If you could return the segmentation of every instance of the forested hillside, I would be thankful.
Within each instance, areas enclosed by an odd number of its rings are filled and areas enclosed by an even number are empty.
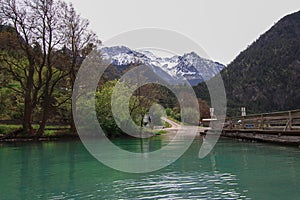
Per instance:
[[[245,106],[249,113],[257,113],[274,111],[295,109],[300,108],[300,12],[296,12],[283,18],[244,51],[230,64],[221,72],[224,82],[226,90],[228,102],[228,115],[234,115],[240,114],[240,107]],[[205,87],[201,85],[196,88],[199,97],[204,96]]]

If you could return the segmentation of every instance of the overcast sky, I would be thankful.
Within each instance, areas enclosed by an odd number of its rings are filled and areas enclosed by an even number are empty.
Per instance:
[[[85,18],[89,19],[91,23],[91,27],[97,34],[102,41],[107,40],[114,36],[123,32],[146,27],[151,27],[162,28],[176,31],[187,36],[196,42],[202,47],[212,60],[227,64],[231,62],[236,56],[281,18],[286,15],[294,12],[300,10],[300,0],[229,0],[66,0],[73,3],[77,11]]]

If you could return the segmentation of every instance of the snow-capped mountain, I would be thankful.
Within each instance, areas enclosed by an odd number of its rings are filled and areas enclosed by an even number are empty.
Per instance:
[[[194,52],[188,53],[181,56],[175,56],[168,58],[162,58],[155,55],[149,51],[139,50],[132,50],[126,47],[122,46],[116,46],[112,47],[103,47],[101,50],[103,58],[107,60],[111,59],[112,65],[117,66],[128,66],[132,64],[138,63],[142,63],[152,68],[154,72],[166,78],[165,76],[169,76],[177,80],[181,80],[185,79],[189,81],[192,85],[196,85],[201,82],[206,81],[210,79],[219,73],[225,66],[221,64],[201,57]]]

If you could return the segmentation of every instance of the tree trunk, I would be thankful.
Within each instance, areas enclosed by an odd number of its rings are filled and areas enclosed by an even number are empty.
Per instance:
[[[39,124],[39,128],[36,135],[38,137],[42,136],[44,133],[46,125],[48,119],[49,111],[49,103],[50,103],[48,99],[45,98],[44,105],[43,104],[43,109],[42,118]],[[48,96],[47,98],[49,98]]]
[[[32,114],[31,99],[30,94],[31,93],[27,94],[29,92],[24,92],[26,93],[25,95],[24,112],[23,125],[23,129],[25,134],[31,134],[33,133],[32,128],[32,121],[31,123]]]
[[[32,95],[33,86],[34,66],[32,59],[30,58],[29,70],[27,79],[26,86],[24,93],[24,114],[23,125],[23,129],[25,134],[33,134],[32,123],[32,115],[33,111],[32,100],[31,93]]]
[[[48,118],[50,109],[51,107],[51,95],[49,93],[49,80],[51,79],[47,79],[46,82],[44,92],[44,97],[42,105],[42,118],[39,124],[39,128],[36,135],[38,137],[42,136],[44,133],[44,132]]]
[[[73,58],[69,75],[70,80],[70,84],[72,93],[71,95],[71,97],[73,93],[74,95],[74,97],[77,98],[78,93],[78,89],[74,87],[76,76],[76,67],[77,53],[76,49],[73,49]],[[73,134],[77,132],[74,120],[73,111],[74,110],[76,110],[76,105],[73,105],[73,104],[72,100],[71,103],[70,117],[69,122],[70,128]],[[71,46],[74,48],[74,45]]]
[[[38,137],[42,136],[44,134],[45,126],[46,128],[47,117],[45,111],[44,111],[42,120],[39,125],[39,128],[36,135]]]
[[[69,123],[71,132],[75,134],[77,131],[74,120],[74,118],[71,110],[70,118],[70,122]]]

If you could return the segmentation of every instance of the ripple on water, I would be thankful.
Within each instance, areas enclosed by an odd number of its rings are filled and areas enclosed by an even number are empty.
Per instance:
[[[112,198],[126,198],[133,199],[137,198],[150,199],[187,199],[185,198],[194,199],[205,199],[209,198],[214,199],[246,199],[246,192],[238,192],[233,186],[238,185],[237,181],[236,176],[228,173],[209,172],[200,174],[198,173],[187,173],[183,174],[175,173],[168,173],[163,176],[151,176],[147,177],[137,180],[118,180],[113,183],[113,194]]]
[[[210,172],[205,172],[201,174],[197,172],[191,172],[182,174],[171,172],[163,175],[154,175],[146,176],[140,179],[118,180],[113,182],[109,185],[100,183],[94,193],[88,193],[81,191],[74,191],[70,193],[62,193],[59,195],[48,194],[49,199],[100,199],[98,198],[105,199],[247,199],[247,191],[237,191],[236,185],[238,180],[237,180],[236,176],[228,173]]]

